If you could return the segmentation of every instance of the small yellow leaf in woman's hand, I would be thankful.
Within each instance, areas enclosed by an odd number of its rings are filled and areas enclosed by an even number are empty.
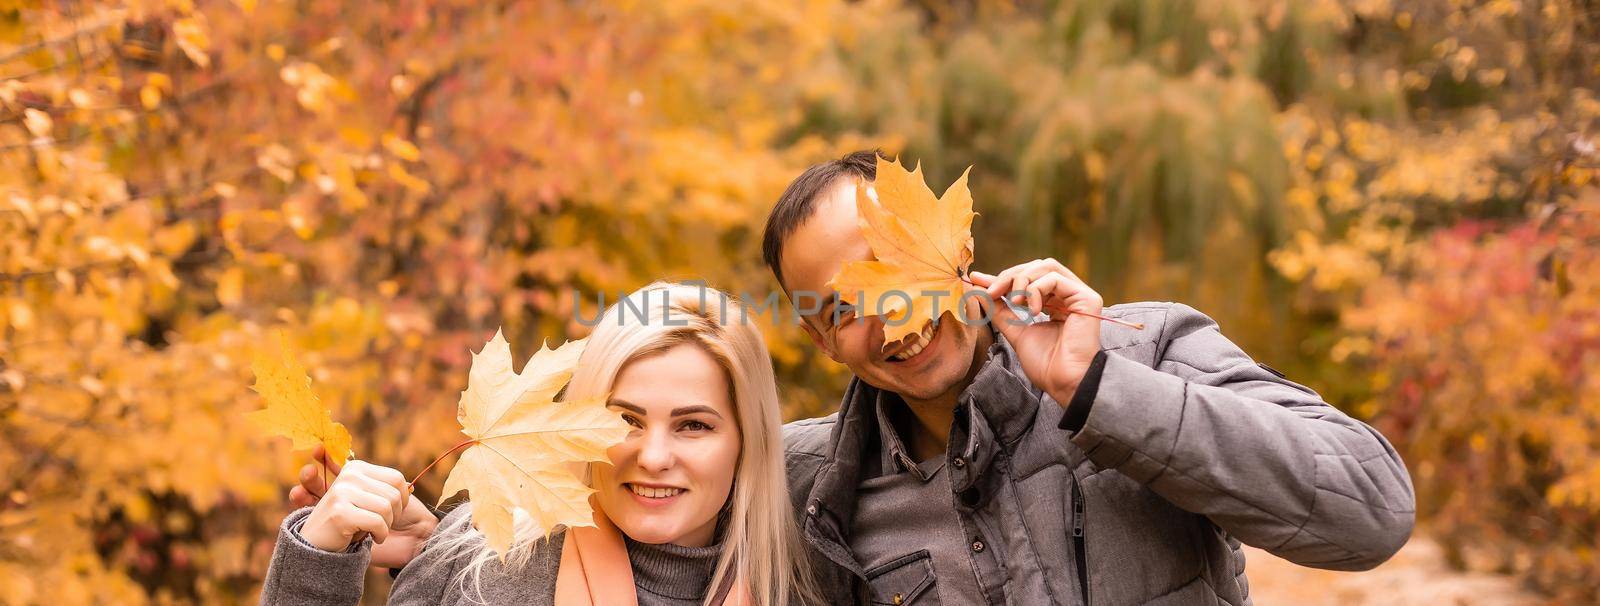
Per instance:
[[[253,387],[267,402],[267,408],[247,414],[247,418],[266,433],[292,438],[295,449],[309,449],[319,444],[324,445],[331,461],[337,465],[343,465],[351,455],[352,437],[344,426],[332,420],[330,411],[322,405],[311,387],[311,381],[304,367],[294,357],[280,334],[279,345],[274,356],[259,351],[251,363],[256,380]]]

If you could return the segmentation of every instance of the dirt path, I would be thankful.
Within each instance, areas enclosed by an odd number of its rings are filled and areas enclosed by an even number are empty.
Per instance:
[[[1414,537],[1394,558],[1374,570],[1360,573],[1332,572],[1301,567],[1254,548],[1246,548],[1248,578],[1253,601],[1260,606],[1292,605],[1297,606],[1376,604],[1401,606],[1510,605],[1520,606],[1546,603],[1537,596],[1520,588],[1514,579],[1504,576],[1454,571],[1446,566],[1440,546],[1425,537]]]

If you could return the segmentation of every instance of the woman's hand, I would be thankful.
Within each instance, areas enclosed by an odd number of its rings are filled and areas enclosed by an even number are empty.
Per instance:
[[[398,569],[414,558],[437,524],[437,518],[417,500],[409,498],[405,477],[396,470],[359,461],[352,461],[342,468],[330,465],[329,470],[337,475],[331,487],[326,487],[316,463],[308,464],[301,470],[300,483],[289,492],[291,502],[299,506],[314,505],[314,509],[300,530],[301,537],[319,549],[336,552],[346,550],[360,532],[370,533],[378,545],[373,549],[372,565]],[[319,461],[329,462],[320,446],[314,454]]]

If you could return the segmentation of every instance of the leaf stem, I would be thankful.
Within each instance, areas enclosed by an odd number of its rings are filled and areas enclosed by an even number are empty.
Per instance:
[[[413,479],[408,482],[407,489],[408,494],[414,491],[415,483],[428,471],[434,466],[446,457],[460,449],[478,443],[480,440],[472,439],[461,442],[437,457],[419,472]]]
[[[1138,323],[1130,322],[1119,319],[1102,316],[1097,314],[1074,311],[1070,311],[1067,313],[1075,313],[1098,319],[1104,321],[1128,327],[1137,330],[1143,330],[1146,326],[1142,323]]]
[[[1084,312],[1068,309],[1062,309],[1058,307],[1047,307],[1045,311],[1051,314],[1059,313],[1063,315],[1073,314],[1077,314],[1128,327],[1137,330],[1144,330],[1145,325],[1142,323],[1131,322],[1115,318],[1108,317],[1092,313]]]

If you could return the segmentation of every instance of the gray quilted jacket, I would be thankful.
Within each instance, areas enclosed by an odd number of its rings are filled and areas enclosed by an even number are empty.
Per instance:
[[[928,506],[953,507],[963,527],[983,530],[991,548],[973,556],[973,567],[990,604],[1251,604],[1241,541],[1308,567],[1363,571],[1385,561],[1408,540],[1414,524],[1414,493],[1401,458],[1379,432],[1326,404],[1316,393],[1251,360],[1204,315],[1182,304],[1140,303],[1110,307],[1107,315],[1145,323],[1143,331],[1105,324],[1102,339],[1107,354],[1088,416],[1076,432],[1062,427],[1063,408],[1028,382],[1008,344],[998,338],[972,385],[962,395],[948,450],[951,501]],[[938,585],[923,536],[899,536],[907,556],[866,571],[849,550],[855,488],[862,478],[862,461],[878,436],[873,409],[879,390],[855,379],[836,414],[786,426],[788,480],[804,536],[821,555],[819,572],[833,603],[936,604]]]

